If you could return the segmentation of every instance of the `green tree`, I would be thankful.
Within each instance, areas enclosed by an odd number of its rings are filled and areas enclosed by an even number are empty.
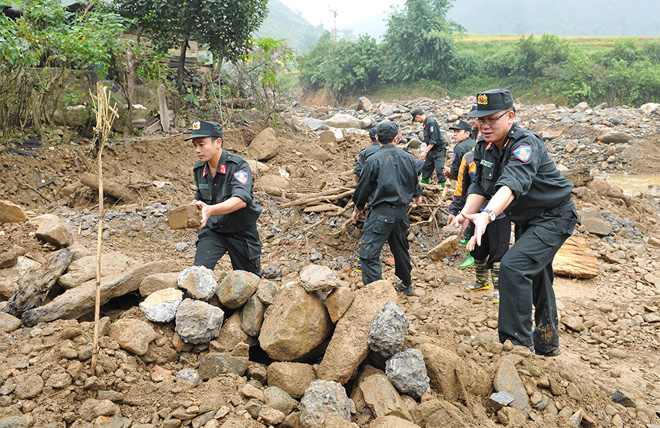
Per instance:
[[[450,34],[465,30],[459,25],[446,19],[446,14],[453,2],[452,0],[406,0],[403,9],[394,8],[387,25],[387,31],[384,38],[385,44],[384,52],[386,56],[382,76],[388,81],[415,81],[421,78],[436,79],[442,78],[446,73],[455,48]]]
[[[226,60],[233,61],[239,59],[248,52],[251,46],[250,34],[257,29],[267,14],[267,0],[245,0],[237,1],[215,0],[115,0],[115,6],[122,15],[135,20],[146,36],[150,37],[159,51],[166,52],[172,46],[180,46],[180,60],[177,81],[178,93],[183,94],[183,75],[185,64],[185,56],[189,41],[196,41],[207,45],[214,56],[215,60],[221,64]]]

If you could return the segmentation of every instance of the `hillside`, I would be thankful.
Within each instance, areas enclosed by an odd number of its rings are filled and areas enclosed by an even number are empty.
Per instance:
[[[312,25],[278,0],[269,0],[268,5],[269,13],[256,35],[260,37],[266,36],[277,39],[286,39],[287,43],[292,47],[304,51],[313,46],[323,32],[323,29]]]

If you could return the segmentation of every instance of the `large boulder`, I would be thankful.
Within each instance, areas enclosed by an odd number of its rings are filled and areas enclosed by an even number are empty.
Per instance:
[[[342,114],[337,114],[324,121],[328,126],[338,128],[361,128],[360,120],[357,118],[348,114]]]
[[[264,319],[259,336],[259,342],[263,350],[272,358],[279,361],[291,361],[303,356],[325,341],[332,331],[332,322],[324,305],[317,297],[307,293],[300,285],[288,284],[279,291],[274,304]]]
[[[260,279],[258,276],[250,272],[242,271],[232,271],[218,284],[216,293],[220,303],[229,308],[234,309],[239,308],[256,292]]]
[[[59,282],[64,288],[69,289],[77,287],[96,277],[97,257],[95,255],[78,258],[69,265],[65,274],[60,277]],[[124,272],[130,269],[132,259],[122,253],[116,252],[104,253],[101,258],[101,275],[104,277],[116,275]]]
[[[21,207],[9,201],[5,200],[0,200],[0,223],[17,223],[27,221],[28,217]]]
[[[344,385],[366,357],[369,351],[369,345],[368,341],[370,325],[376,311],[383,307],[387,302],[397,302],[397,296],[393,286],[389,281],[381,280],[369,284],[356,292],[354,300],[346,312],[338,321],[334,332],[318,370],[318,378],[334,381]]]
[[[274,129],[269,127],[260,132],[252,141],[249,146],[249,149],[252,157],[259,161],[265,161],[273,158],[278,154],[280,146],[278,142],[276,133]]]

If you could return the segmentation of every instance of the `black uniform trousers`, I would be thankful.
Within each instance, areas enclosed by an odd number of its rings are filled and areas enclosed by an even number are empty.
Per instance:
[[[500,262],[509,249],[509,245],[511,232],[511,220],[507,217],[501,217],[488,224],[485,232],[481,238],[481,246],[477,246],[471,252],[474,259],[480,261],[487,260],[487,268],[492,268],[494,262]]]
[[[446,178],[443,171],[445,163],[446,152],[446,148],[439,148],[437,149],[431,149],[427,154],[424,163],[422,167],[421,176],[422,179],[426,180],[430,179],[435,169],[437,177],[439,183],[444,183],[446,180]]]
[[[230,233],[221,233],[214,229],[206,227],[199,232],[196,244],[196,250],[194,266],[204,266],[213,271],[218,261],[224,254],[228,252],[234,270],[241,270],[251,272],[261,277],[261,266],[260,262],[261,252],[261,243],[256,224],[242,231]]]
[[[515,230],[516,241],[502,259],[500,269],[500,296],[498,330],[500,342],[504,343],[508,338],[541,354],[546,354],[559,348],[558,320],[556,302],[553,286],[553,273],[552,262],[558,250],[572,233],[577,221],[577,216],[573,202],[569,199],[566,203],[543,213],[525,224],[516,225]],[[535,327],[532,332],[532,310],[533,306]]]
[[[363,284],[368,284],[382,279],[382,268],[380,260],[380,255],[383,245],[387,241],[395,261],[395,275],[402,280],[404,285],[412,285],[411,274],[412,270],[409,253],[409,244],[407,238],[407,232],[410,226],[408,218],[407,205],[392,207],[384,204],[371,209],[364,224],[359,255],[361,262]]]

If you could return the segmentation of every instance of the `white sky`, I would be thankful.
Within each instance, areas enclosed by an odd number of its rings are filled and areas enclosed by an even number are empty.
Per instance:
[[[405,0],[279,0],[295,12],[300,11],[303,17],[311,24],[315,26],[322,22],[325,29],[330,30],[333,28],[333,14],[330,9],[336,10],[337,14],[336,19],[336,25],[337,29],[341,29],[361,20],[371,15],[381,15],[385,17],[389,16],[390,10],[390,5],[396,4],[399,8],[405,4]]]

